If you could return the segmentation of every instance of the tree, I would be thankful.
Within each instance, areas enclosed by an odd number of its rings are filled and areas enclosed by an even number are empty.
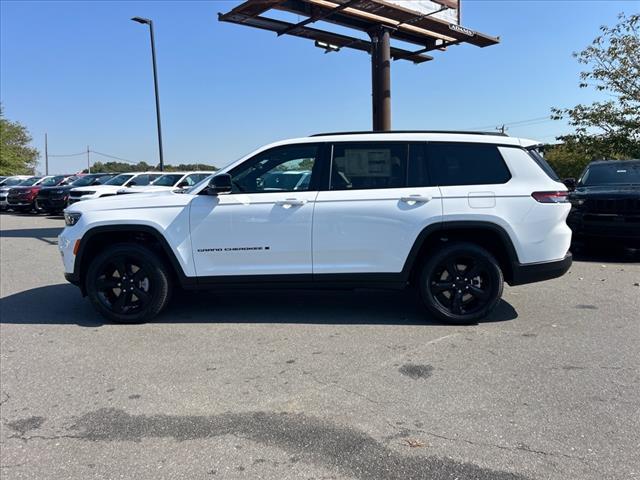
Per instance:
[[[143,161],[137,163],[137,164],[113,161],[102,163],[104,162],[94,162],[91,168],[91,173],[122,173],[131,172],[154,171],[158,171],[158,166],[154,167]],[[176,166],[166,164],[164,170],[168,172],[175,171],[192,171],[196,170],[209,171],[215,171],[219,169],[217,167],[205,164],[180,164]],[[83,171],[87,173],[87,168]]]
[[[558,137],[563,144],[549,151],[548,157],[555,166],[563,162],[573,164],[572,172],[575,176],[587,163],[595,159],[614,158],[619,159],[640,158],[640,60],[640,14],[627,16],[623,13],[619,15],[619,23],[613,27],[604,26],[600,28],[601,34],[593,40],[592,44],[582,51],[574,54],[579,63],[586,65],[587,69],[580,74],[581,81],[580,88],[594,88],[598,91],[605,92],[612,98],[606,101],[595,102],[590,105],[578,105],[572,108],[553,108],[553,118],[558,119],[568,118],[570,125],[575,128],[575,133]]]
[[[32,139],[26,127],[17,122],[10,121],[4,117],[3,111],[0,104],[0,175],[32,174],[35,170],[39,156],[38,150],[28,145]]]

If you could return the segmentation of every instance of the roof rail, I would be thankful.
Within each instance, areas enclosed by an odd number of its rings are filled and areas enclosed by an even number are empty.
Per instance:
[[[468,131],[464,131],[432,130],[395,130],[393,131],[358,131],[336,132],[321,133],[310,135],[310,137],[332,136],[345,135],[375,134],[396,134],[419,133],[446,134],[462,134],[477,135],[500,136],[508,136],[506,133],[496,132]]]

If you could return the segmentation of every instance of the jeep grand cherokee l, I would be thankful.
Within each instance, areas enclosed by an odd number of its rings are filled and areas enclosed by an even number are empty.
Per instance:
[[[515,285],[562,276],[571,265],[571,232],[565,221],[570,209],[566,187],[551,176],[529,150],[537,142],[504,136],[460,133],[391,132],[371,133],[325,134],[270,144],[246,156],[182,194],[167,192],[120,196],[74,204],[65,211],[66,226],[58,240],[67,279],[78,286],[101,314],[116,322],[139,322],[152,318],[163,309],[175,284],[185,288],[218,288],[232,286],[367,288],[401,288],[413,284],[420,294],[424,306],[431,315],[450,323],[471,323],[489,314],[500,300],[504,281]],[[306,181],[271,181],[274,172],[310,172]]]

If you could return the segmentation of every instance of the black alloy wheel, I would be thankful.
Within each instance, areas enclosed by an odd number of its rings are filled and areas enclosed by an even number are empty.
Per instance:
[[[96,289],[98,293],[98,297],[105,307],[119,314],[135,313],[149,304],[151,297],[151,291],[152,285],[149,279],[149,275],[141,262],[129,256],[121,255],[110,259],[103,264],[96,280]]]
[[[472,323],[490,313],[500,300],[503,288],[503,277],[498,263],[492,255],[484,249],[474,244],[461,242],[448,245],[435,252],[423,269],[420,285],[420,291],[423,301],[430,312],[446,322],[460,324]]]
[[[106,250],[92,261],[87,272],[86,281],[87,292],[93,304],[101,314],[110,320],[121,323],[136,323],[148,320],[158,314],[168,301],[169,287],[169,276],[166,266],[153,252],[146,248],[135,244],[120,244]]]

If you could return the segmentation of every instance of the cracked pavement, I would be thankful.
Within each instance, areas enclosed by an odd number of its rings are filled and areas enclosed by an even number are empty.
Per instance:
[[[76,288],[65,283],[54,239],[63,222],[59,219],[4,214],[0,216],[0,479],[153,479],[456,479],[640,479],[640,286],[639,257],[620,253],[611,258],[581,257],[564,278],[538,284],[505,289],[505,301],[488,321],[469,327],[441,326],[422,315],[409,292],[205,292],[176,295],[169,309],[151,324],[124,326],[104,324]]]

